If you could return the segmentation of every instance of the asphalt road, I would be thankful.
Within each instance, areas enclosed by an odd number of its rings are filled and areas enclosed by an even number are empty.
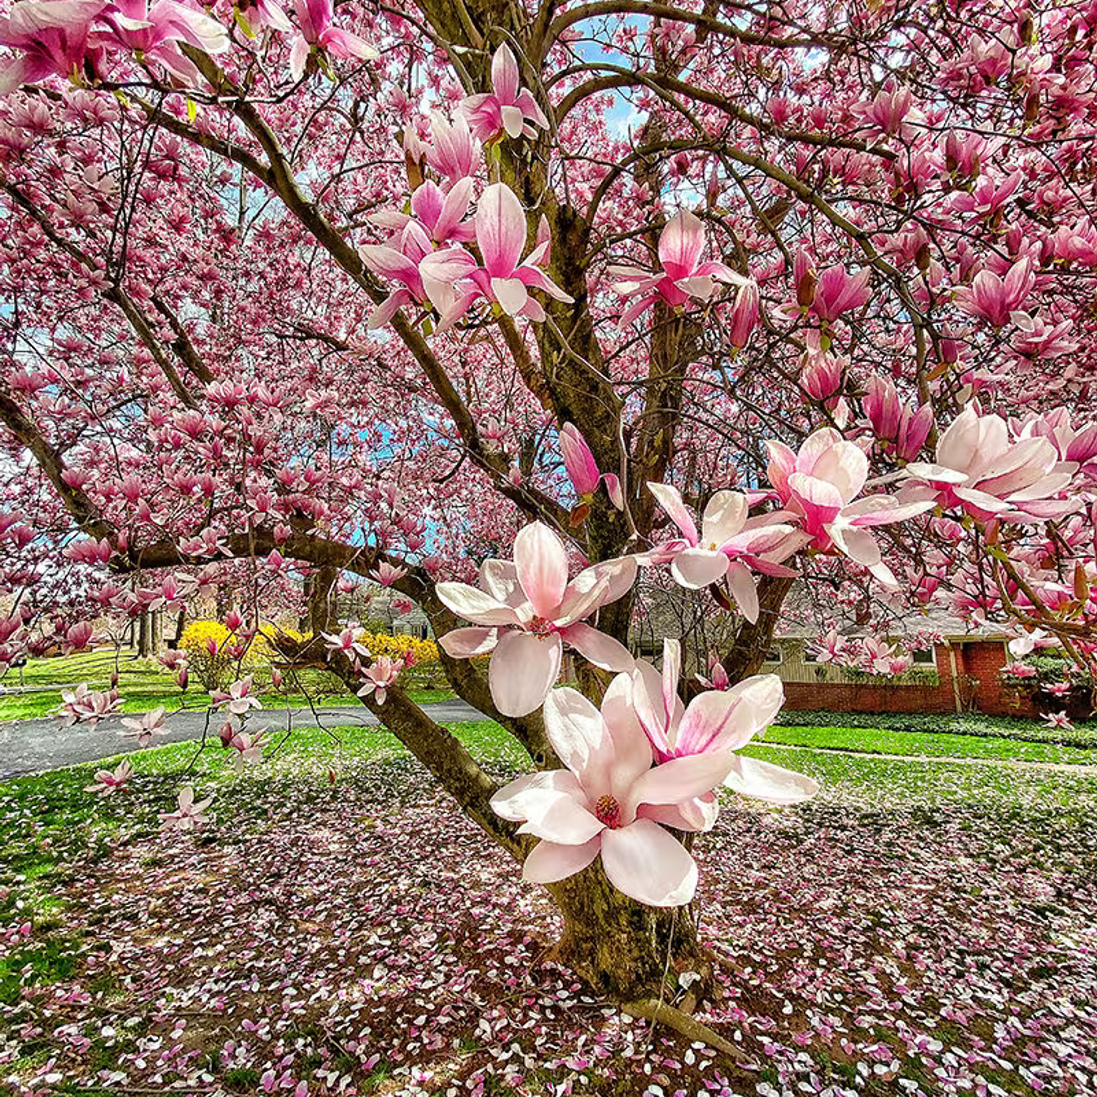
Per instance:
[[[47,717],[0,723],[0,779],[26,773],[39,772],[97,760],[139,749],[135,739],[123,737],[124,728],[118,716],[102,721],[94,727],[79,724],[63,728],[58,717]],[[200,739],[206,727],[206,711],[176,713],[165,718],[166,733],[156,735],[154,745]],[[310,709],[269,709],[253,715],[250,722],[254,728],[266,726],[273,731],[286,728],[291,718],[294,726],[314,725],[315,719]],[[461,701],[426,704],[423,710],[438,723],[477,721],[486,719],[479,711]],[[362,706],[318,709],[319,723],[330,728],[356,724],[375,725],[379,722]],[[210,734],[214,736],[223,721],[215,713],[210,722]]]

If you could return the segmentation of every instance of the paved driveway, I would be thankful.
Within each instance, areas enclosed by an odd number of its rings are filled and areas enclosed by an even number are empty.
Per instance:
[[[93,728],[81,725],[64,728],[57,716],[0,723],[0,779],[25,773],[38,772],[101,759],[138,749],[136,741],[122,736],[122,727],[119,717],[103,721]],[[155,738],[156,745],[200,739],[206,726],[206,711],[176,713],[166,718],[167,733]],[[459,700],[424,705],[424,711],[438,723],[478,721],[486,718],[477,710]],[[320,725],[330,728],[355,724],[375,725],[379,722],[362,706],[318,709]],[[264,709],[256,726],[267,726],[274,730],[285,729],[292,718],[294,726],[313,725],[316,719],[310,709]],[[210,734],[215,734],[222,721],[215,713],[210,722]]]

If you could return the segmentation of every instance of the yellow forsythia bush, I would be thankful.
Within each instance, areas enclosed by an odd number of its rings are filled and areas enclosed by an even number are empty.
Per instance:
[[[254,640],[241,661],[226,650],[237,642],[235,634],[216,620],[194,620],[186,626],[180,640],[180,648],[186,653],[189,674],[208,691],[221,690],[242,675],[259,673],[265,669],[269,656],[269,648],[259,636]],[[210,640],[216,644],[216,654],[210,652]]]
[[[262,625],[241,664],[224,650],[234,643],[237,637],[216,620],[195,620],[186,626],[179,645],[186,652],[191,676],[209,691],[223,689],[242,674],[254,674],[257,686],[269,680],[271,662],[280,658],[276,638],[285,638],[302,644],[309,636],[287,626]],[[438,647],[434,641],[411,636],[365,632],[358,640],[375,656],[404,657],[410,654],[415,662],[401,674],[401,684],[406,688],[443,688],[447,684],[440,664]],[[324,692],[339,692],[343,686],[333,677],[325,686]],[[211,655],[208,644],[212,640],[216,644],[216,654]]]
[[[410,653],[415,663],[401,674],[401,685],[405,688],[444,688],[447,684],[440,662],[437,644],[433,641],[405,635],[392,635],[380,633],[365,633],[360,640],[374,656],[403,657]]]

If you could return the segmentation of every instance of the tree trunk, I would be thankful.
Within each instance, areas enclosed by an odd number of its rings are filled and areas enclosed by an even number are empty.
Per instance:
[[[555,949],[555,956],[599,991],[622,1002],[654,998],[672,1002],[679,988],[679,976],[689,971],[699,975],[702,987],[711,983],[711,965],[697,938],[692,907],[657,909],[639,903],[618,892],[608,880],[597,862],[574,877],[547,886],[564,919],[563,933]]]
[[[763,575],[758,584],[760,610],[757,622],[752,623],[744,619],[729,650],[721,661],[732,685],[759,672],[770,646],[783,602],[793,583],[792,578]]]
[[[170,649],[177,650],[180,646],[183,633],[185,629],[186,615],[186,610],[182,608],[177,615],[173,639],[167,644]]]
[[[138,653],[139,657],[147,657],[150,653],[150,613],[144,610],[140,615],[139,620],[138,647]]]
[[[323,632],[334,631],[337,625],[337,617],[335,609],[335,590],[339,572],[337,568],[329,566],[322,566],[308,576],[310,582],[307,588],[309,629],[314,637]]]

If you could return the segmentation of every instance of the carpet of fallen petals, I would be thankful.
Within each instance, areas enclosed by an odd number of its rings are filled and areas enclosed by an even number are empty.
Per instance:
[[[891,1094],[1094,1094],[1097,1083],[1097,777],[804,756],[826,787],[817,803],[782,810],[731,800],[699,854],[704,884],[699,909],[703,936],[721,958],[719,998],[705,1003],[697,1016],[743,1049],[741,1065],[602,1001],[546,955],[556,928],[548,898],[452,808],[408,758],[390,755],[345,764],[332,784],[325,765],[295,756],[235,778],[217,791],[210,824],[195,834],[162,834],[147,824],[178,782],[150,774],[80,827],[53,885],[48,940],[64,954],[47,981],[18,966],[42,931],[9,901],[0,934],[0,956],[17,983],[0,1003],[0,1085],[17,1094],[402,1094],[606,1094],[663,1097]],[[0,824],[32,845],[42,826],[25,800],[14,818],[0,793]]]

